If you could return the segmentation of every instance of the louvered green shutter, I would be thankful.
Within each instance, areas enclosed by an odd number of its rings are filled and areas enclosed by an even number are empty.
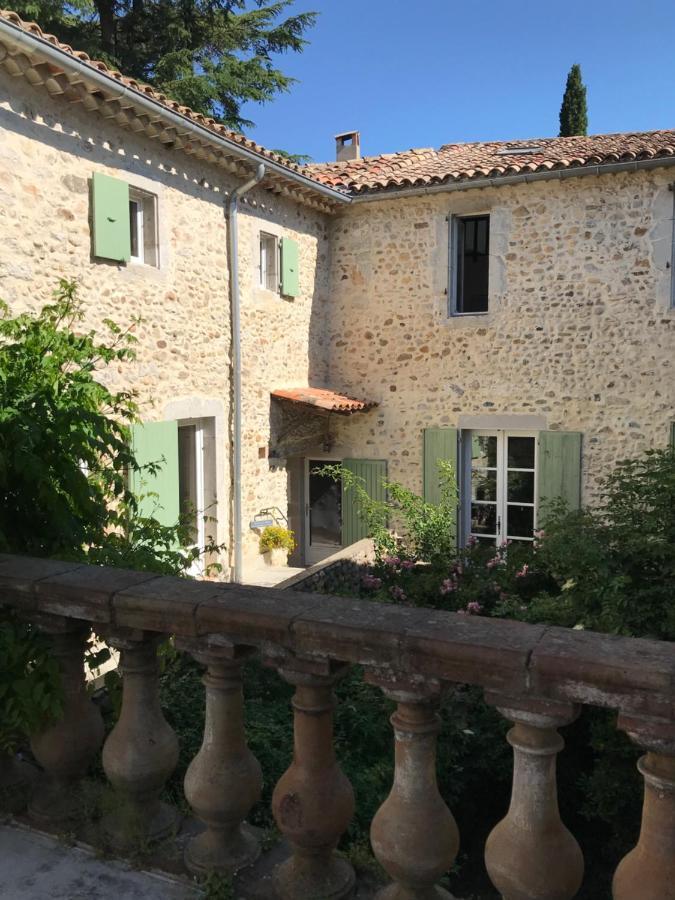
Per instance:
[[[439,504],[441,497],[438,461],[443,460],[452,463],[456,475],[458,466],[458,430],[453,428],[429,428],[424,430],[423,486],[424,490],[424,498],[427,503]]]
[[[299,294],[299,252],[298,243],[294,240],[287,238],[281,238],[281,291],[282,295],[290,297],[297,297]]]
[[[129,261],[131,249],[129,199],[129,187],[126,182],[100,173],[93,173],[92,185],[94,244],[94,255],[101,258],[119,261]]]
[[[546,504],[560,498],[564,500],[570,509],[578,509],[581,504],[581,456],[582,434],[577,432],[542,431],[539,435],[538,478],[538,489],[539,501],[545,516]]]
[[[363,480],[363,485],[368,494],[372,499],[380,501],[386,500],[386,491],[383,484],[387,474],[387,464],[384,460],[346,459],[342,463],[344,468]],[[342,491],[342,545],[347,546],[368,536],[368,527],[361,514],[360,505],[354,491],[346,490],[343,482]]]
[[[175,525],[179,518],[178,430],[176,421],[152,422],[132,426],[132,446],[137,463],[141,466],[156,462],[162,466],[154,476],[146,470],[131,473],[130,486],[133,493],[141,497],[139,510],[141,515],[155,517],[162,525]]]

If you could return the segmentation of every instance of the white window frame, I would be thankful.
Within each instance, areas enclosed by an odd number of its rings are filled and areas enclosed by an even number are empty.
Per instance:
[[[264,290],[279,295],[281,288],[281,243],[279,237],[275,234],[261,230],[259,233],[258,245],[259,243],[259,286]],[[273,245],[273,255],[275,266],[275,279],[274,288],[269,287],[267,280],[268,248],[264,245],[270,241]]]
[[[158,198],[156,194],[129,185],[130,222],[135,222],[137,250],[136,254],[131,253],[130,262],[137,265],[145,265],[160,269],[160,256],[158,212]],[[146,246],[148,242],[146,232],[148,225],[152,228],[152,243],[154,247],[155,261],[146,261]],[[151,222],[149,219],[147,206],[151,209]],[[132,204],[135,204],[135,212],[132,211]]]
[[[537,431],[502,429],[475,429],[461,431],[460,462],[462,475],[460,485],[460,494],[462,514],[461,531],[464,545],[472,534],[471,528],[472,485],[471,480],[472,458],[472,438],[476,436],[493,436],[497,438],[496,471],[496,527],[495,546],[500,546],[507,540],[534,541],[535,537],[512,536],[506,533],[506,526],[508,522],[508,505],[529,506],[533,507],[533,532],[537,530],[538,510],[539,444]],[[509,471],[531,471],[531,469],[520,469],[508,466],[508,437],[528,437],[534,439],[534,503],[516,502],[508,503],[508,479],[507,475]],[[485,540],[485,536],[475,533],[478,539]],[[492,505],[485,500],[485,505]]]
[[[484,210],[459,214],[452,214],[448,216],[448,249],[449,257],[447,294],[448,292],[448,315],[452,318],[458,318],[482,316],[488,315],[490,311],[490,259],[492,243],[491,239],[492,221],[492,215],[490,210]],[[457,306],[458,302],[459,238],[459,223],[465,219],[488,217],[488,305],[486,310],[474,312],[463,312],[458,310]]]

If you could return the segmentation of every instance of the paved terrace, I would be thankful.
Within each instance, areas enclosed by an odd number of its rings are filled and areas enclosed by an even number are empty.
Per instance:
[[[123,856],[133,843],[168,841],[178,825],[178,811],[160,802],[162,788],[177,762],[178,744],[159,707],[156,647],[164,635],[175,635],[178,646],[205,665],[206,716],[204,742],[185,777],[185,795],[198,826],[186,844],[184,862],[190,873],[239,871],[244,883],[253,863],[268,865],[269,877],[249,881],[240,896],[289,900],[346,900],[357,888],[352,867],[334,851],[354,812],[354,795],[333,753],[333,685],[350,664],[362,666],[366,677],[397,702],[392,721],[395,752],[395,781],[371,824],[372,850],[392,881],[378,900],[438,900],[447,896],[435,883],[454,864],[459,836],[452,814],[439,795],[435,774],[437,715],[435,709],[440,693],[458,683],[476,685],[513,725],[508,738],[515,754],[511,806],[488,838],[484,866],[504,900],[571,900],[583,881],[583,859],[576,840],[559,819],[554,762],[564,745],[556,729],[577,717],[582,703],[618,711],[618,723],[645,752],[640,765],[646,787],[639,844],[622,861],[614,877],[613,900],[674,900],[675,890],[675,647],[671,644],[267,588],[207,583],[61,562],[0,556],[0,602],[11,605],[48,634],[63,673],[66,697],[63,720],[31,739],[32,751],[44,770],[29,800],[29,817],[54,831],[68,825],[82,774],[101,748],[103,731],[99,713],[84,691],[82,652],[92,626],[120,651],[124,679],[121,716],[102,747],[102,766],[121,804],[102,820],[110,846]],[[277,862],[262,850],[244,820],[259,796],[262,772],[244,742],[241,661],[256,652],[296,688],[293,702],[294,756],[274,791],[272,811],[289,852]],[[5,789],[20,794],[21,776],[7,759],[2,772]]]

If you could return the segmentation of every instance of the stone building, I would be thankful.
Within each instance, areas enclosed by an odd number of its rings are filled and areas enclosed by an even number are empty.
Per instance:
[[[185,503],[208,515],[194,517],[199,539],[211,536],[228,547],[222,558],[240,576],[258,564],[256,522],[288,520],[298,537],[297,563],[313,562],[363,535],[354,499],[316,470],[321,461],[342,462],[380,493],[383,474],[433,498],[438,495],[437,458],[454,461],[460,488],[459,537],[531,539],[544,500],[562,495],[572,504],[593,500],[601,478],[617,459],[667,444],[675,416],[674,197],[675,131],[461,145],[361,158],[357,132],[337,136],[337,162],[302,168],[86,57],[10,13],[0,13],[0,296],[16,311],[46,303],[59,278],[77,278],[89,327],[109,316],[124,326],[137,315],[138,361],[107,377],[138,392],[144,423],[134,434],[140,460],[167,460],[147,502],[168,522]]]

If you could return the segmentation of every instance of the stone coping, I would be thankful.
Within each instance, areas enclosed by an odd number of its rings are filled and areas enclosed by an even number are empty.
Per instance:
[[[16,608],[29,619],[47,615],[85,621],[104,633],[114,630],[146,631],[254,647],[279,666],[290,656],[309,671],[321,672],[336,661],[364,666],[381,679],[414,683],[429,680],[477,685],[497,694],[524,697],[529,696],[617,709],[622,715],[660,720],[667,731],[674,727],[675,643],[623,637],[434,610],[393,605],[327,595],[221,583],[200,582],[127,570],[0,554],[0,603]]]

